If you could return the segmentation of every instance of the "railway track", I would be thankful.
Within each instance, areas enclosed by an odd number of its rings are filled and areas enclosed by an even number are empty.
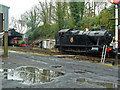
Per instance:
[[[61,58],[72,58],[78,60],[82,60],[94,62],[101,62],[101,56],[99,55],[94,55],[91,53],[87,53],[81,52],[77,53],[71,52],[67,53],[69,52],[65,53],[66,52],[62,53],[58,52],[58,50],[47,50],[38,48],[26,47],[9,47],[10,50],[18,51],[27,52],[37,53],[42,54],[55,56]],[[105,62],[113,63],[114,64],[115,59],[113,58],[107,58],[106,57]],[[119,62],[120,64],[120,59]]]

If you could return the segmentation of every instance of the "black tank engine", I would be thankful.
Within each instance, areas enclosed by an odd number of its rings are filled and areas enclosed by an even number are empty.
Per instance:
[[[90,51],[96,51],[101,52],[103,47],[103,45],[107,45],[107,52],[109,52],[113,49],[110,46],[110,44],[113,38],[112,32],[108,30],[91,31],[81,30],[83,31],[71,29],[62,29],[64,30],[60,30],[55,37],[56,43],[55,42],[55,47],[59,49],[60,51],[64,51],[75,50],[76,52],[79,51],[84,51],[82,50],[87,51],[85,50]]]

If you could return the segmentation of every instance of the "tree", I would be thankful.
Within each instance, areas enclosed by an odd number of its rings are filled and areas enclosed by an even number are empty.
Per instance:
[[[110,18],[114,18],[114,11],[113,6],[109,8],[106,8],[106,3],[98,2],[53,2],[55,1],[47,2],[46,1],[44,2],[39,2],[38,5],[35,6],[28,11],[21,15],[21,18],[17,20],[14,18],[11,20],[13,21],[12,25],[17,28],[19,28],[19,30],[24,31],[26,28],[27,30],[27,35],[29,36],[29,40],[34,40],[38,38],[49,38],[54,37],[54,36],[58,31],[58,30],[70,28],[75,28],[79,30],[84,30],[85,28],[89,28],[91,31],[91,27],[97,27],[100,25],[106,25],[106,29],[108,25],[108,21]],[[112,20],[111,29],[114,30],[114,23]]]
[[[80,11],[79,2],[70,2],[70,6],[71,16],[75,19],[76,23],[80,20]]]
[[[11,17],[11,19],[10,26],[11,26],[16,29],[17,27],[17,20],[13,17]]]
[[[85,2],[80,2],[79,4],[80,8],[81,20],[83,20],[84,13],[85,7]]]
[[[64,11],[63,13],[64,10],[62,8],[62,3],[61,2],[57,2],[57,14],[56,14],[58,19],[57,23],[58,22],[59,31],[60,30],[63,28],[64,22]]]
[[[100,13],[99,15],[100,25],[105,25],[107,30],[108,29],[109,29],[108,25],[109,26],[110,23],[110,29],[110,31],[111,29],[114,34],[115,26],[115,20],[110,21],[110,22],[109,24],[108,21],[111,19],[115,19],[115,12],[114,5],[113,5],[108,8],[103,9]]]
[[[74,18],[75,22],[75,28],[78,28],[78,24],[77,23],[81,20],[82,21],[84,14],[85,3],[83,2],[69,2],[70,6],[71,16]]]
[[[86,2],[85,5],[85,17],[95,17],[95,16],[100,14],[101,10],[105,9],[106,8],[108,3],[104,2],[98,2],[92,1],[90,2]]]

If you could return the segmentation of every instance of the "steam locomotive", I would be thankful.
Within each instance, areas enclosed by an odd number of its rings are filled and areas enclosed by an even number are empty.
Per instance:
[[[65,29],[61,30],[56,34],[55,39],[56,43],[55,41],[55,47],[59,49],[58,50],[62,52],[69,51],[73,51],[77,52],[84,51],[94,51],[101,52],[103,51],[103,47],[106,46],[106,52],[108,53],[112,53],[113,51],[113,45],[112,47],[111,42],[113,42],[113,35],[111,31],[107,30],[101,28],[101,30],[97,31],[80,30],[70,29]]]
[[[23,39],[23,34],[22,34],[18,32],[17,33],[15,29],[11,29],[9,30],[8,31],[8,45],[10,46],[14,46],[12,45],[17,46],[23,46],[23,47],[27,46],[25,41]]]
[[[23,41],[23,39],[19,37],[16,37],[12,39],[11,42],[12,45],[17,46],[23,47],[27,46],[25,41]]]

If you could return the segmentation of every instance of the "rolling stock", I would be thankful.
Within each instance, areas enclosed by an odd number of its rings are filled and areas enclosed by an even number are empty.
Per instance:
[[[61,30],[56,34],[55,39],[56,43],[55,41],[55,47],[59,49],[59,51],[63,52],[66,51],[73,51],[77,52],[82,51],[90,51],[101,52],[103,51],[103,47],[106,46],[106,52],[108,53],[112,53],[113,49],[113,46],[110,45],[113,39],[113,35],[111,31],[103,29],[102,29],[98,31],[92,31],[80,30],[68,29],[65,29]]]
[[[8,45],[10,46],[14,46],[12,45],[17,46],[27,46],[26,42],[23,40],[23,34],[22,34],[18,32],[17,33],[15,29],[11,29],[9,30],[8,31]]]

